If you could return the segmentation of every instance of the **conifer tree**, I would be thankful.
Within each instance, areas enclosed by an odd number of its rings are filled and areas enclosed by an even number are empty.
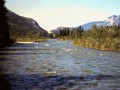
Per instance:
[[[6,0],[5,2],[5,0],[0,0],[0,47],[5,46],[6,46],[11,43],[9,31],[8,19],[6,13],[7,15],[7,9],[5,5]]]

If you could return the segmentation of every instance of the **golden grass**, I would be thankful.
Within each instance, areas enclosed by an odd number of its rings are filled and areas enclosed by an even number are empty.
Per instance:
[[[120,51],[120,39],[118,38],[112,38],[98,39],[99,40],[91,38],[86,38],[88,39],[77,39],[73,41],[73,45],[78,46],[90,48],[93,48],[103,50],[109,50],[116,51]]]

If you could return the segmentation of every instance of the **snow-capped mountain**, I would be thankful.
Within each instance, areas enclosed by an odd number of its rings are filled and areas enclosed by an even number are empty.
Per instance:
[[[79,25],[85,30],[90,30],[93,24],[94,25],[95,25],[99,27],[104,26],[111,26],[116,25],[120,26],[120,15],[116,16],[118,15],[113,15],[109,17],[105,20],[103,21],[97,21],[91,22],[81,25]],[[59,33],[59,31],[65,28],[69,28],[69,30],[74,30],[80,26],[77,27],[58,27],[57,29],[50,31],[53,33],[57,33],[55,34]]]
[[[108,22],[107,25],[114,26],[112,25],[116,25],[120,26],[120,15],[117,16],[115,15],[112,16],[107,18],[106,22]]]
[[[98,27],[103,26],[111,26],[116,25],[120,26],[120,15],[116,16],[118,15],[113,15],[109,17],[105,20],[103,21],[97,21],[88,23],[81,25],[84,29],[84,30],[88,30],[91,29],[92,25],[97,25]]]
[[[92,22],[81,25],[82,26],[84,30],[88,30],[91,29],[92,25],[103,26],[101,25],[105,22],[103,21],[94,21],[96,22]]]

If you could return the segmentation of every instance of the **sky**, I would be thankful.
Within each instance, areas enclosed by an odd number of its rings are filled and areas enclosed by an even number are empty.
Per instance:
[[[99,21],[104,20],[108,17],[114,15],[120,15],[120,0],[6,0],[6,7],[17,14],[21,16],[32,18],[37,21],[39,25],[43,28],[48,31],[55,29],[62,26],[65,27],[76,27],[89,22],[95,21]]]

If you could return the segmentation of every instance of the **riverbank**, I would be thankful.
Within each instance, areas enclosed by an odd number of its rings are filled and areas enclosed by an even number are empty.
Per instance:
[[[120,39],[116,38],[107,38],[96,40],[98,39],[92,39],[89,38],[85,39],[77,39],[73,41],[73,45],[83,47],[92,48],[101,50],[105,50],[116,51],[120,51]]]
[[[120,51],[120,28],[119,26],[115,26],[109,27],[110,26],[102,27],[98,27],[94,25],[93,25],[91,29],[91,30],[86,31],[82,31],[78,29],[79,30],[75,30],[66,34],[66,29],[63,34],[63,31],[61,35],[61,32],[59,37],[64,40],[71,40],[73,41],[73,45],[79,46],[82,47],[92,48],[97,49],[104,50],[119,51]]]
[[[46,42],[48,40],[46,39],[39,39],[35,40],[16,40],[16,43],[28,43],[41,42]]]
[[[29,38],[23,38],[25,39],[21,38],[17,38],[15,43],[30,43],[41,42],[45,42],[49,40],[46,38],[35,39]]]
[[[120,39],[118,38],[103,38],[105,39],[102,38],[98,40],[98,39],[89,38],[89,37],[85,39],[83,38],[84,39],[80,38],[75,38],[77,39],[68,37],[64,36],[66,37],[60,37],[57,39],[65,41],[71,41],[72,42],[74,46],[84,47],[87,48],[91,48],[99,50],[115,51],[120,51]]]
[[[12,33],[10,34],[10,38],[16,42],[14,43],[28,43],[41,42],[46,42],[48,38],[47,36],[42,36],[38,34],[40,33],[33,32],[29,32],[27,33]]]

